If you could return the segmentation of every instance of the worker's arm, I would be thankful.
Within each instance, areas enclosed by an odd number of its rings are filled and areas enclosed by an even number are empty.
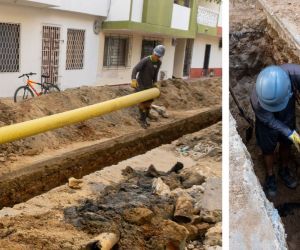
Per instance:
[[[260,120],[262,123],[270,128],[274,129],[278,131],[285,136],[288,137],[293,133],[293,130],[292,130],[282,122],[275,118],[273,113],[260,108],[261,109],[255,110],[255,112],[256,118]]]
[[[140,72],[143,68],[147,60],[147,58],[142,59],[134,68],[133,67],[131,79],[136,79],[138,72]]]

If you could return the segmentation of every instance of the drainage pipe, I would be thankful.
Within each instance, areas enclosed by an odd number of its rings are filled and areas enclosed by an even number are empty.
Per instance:
[[[0,144],[11,142],[16,140],[31,136],[51,130],[63,127],[72,124],[76,123],[99,116],[118,110],[132,106],[145,101],[159,97],[160,93],[159,88],[152,88],[147,90],[121,97],[96,104],[60,113],[24,122],[2,127],[0,127]]]

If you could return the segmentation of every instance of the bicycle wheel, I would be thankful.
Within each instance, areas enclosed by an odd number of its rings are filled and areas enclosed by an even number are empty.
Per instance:
[[[54,93],[56,92],[60,92],[60,90],[58,86],[54,84],[48,83],[46,83],[44,87],[44,94]]]
[[[20,87],[15,91],[14,96],[14,102],[19,102],[25,100],[30,99],[34,97],[34,94],[30,88],[26,86],[22,86]]]

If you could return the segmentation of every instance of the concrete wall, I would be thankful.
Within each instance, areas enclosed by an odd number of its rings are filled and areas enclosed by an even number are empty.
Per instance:
[[[187,7],[178,5],[179,4],[173,4],[173,10],[172,15],[171,28],[184,30],[188,30],[189,28],[190,17],[191,9]]]
[[[0,73],[0,96],[13,96],[14,92],[23,82],[17,77],[24,73],[31,72],[35,72],[39,74],[32,79],[39,80],[41,71],[42,28],[43,25],[53,25],[61,27],[60,57],[59,66],[59,83],[63,89],[67,87],[73,87],[88,84],[95,84],[96,78],[96,73],[98,61],[98,52],[99,36],[93,33],[93,23],[95,18],[93,16],[63,12],[55,10],[45,9],[39,9],[37,12],[37,8],[0,4],[0,21],[5,22],[18,23],[21,25],[20,40],[20,71],[15,73]],[[65,70],[66,58],[67,32],[67,28],[84,29],[85,32],[84,68],[81,70]]]
[[[175,56],[174,63],[173,74],[174,76],[179,78],[183,77],[183,72],[185,53],[186,43],[186,39],[177,39],[176,41]]]
[[[144,1],[142,0],[132,0],[132,8],[131,21],[138,22],[142,22],[143,6]]]
[[[252,249],[275,250],[286,250],[287,248],[284,228],[282,224],[281,219],[277,211],[269,201],[267,200],[253,169],[253,165],[250,155],[237,132],[236,128],[236,124],[232,116],[230,115],[229,147],[230,149],[230,190],[229,194],[230,214],[230,249],[235,250],[248,250]]]
[[[219,38],[214,36],[198,35],[194,41],[194,44],[192,57],[191,70],[191,77],[201,77],[202,75],[204,60],[206,43],[211,45],[210,59],[209,64],[209,69],[213,69],[215,73],[215,75],[220,76],[222,73],[222,50],[219,46]]]
[[[106,21],[128,21],[130,16],[130,10],[131,0],[111,0],[111,4],[108,15]]]
[[[175,46],[172,46],[172,39],[170,38],[165,38],[163,42],[163,43],[166,47],[166,51],[165,55],[162,60],[162,62],[161,71],[167,72],[166,73],[166,78],[171,78],[173,75],[173,69],[175,58]]]
[[[86,14],[98,16],[105,16],[107,15],[108,5],[110,0],[16,0],[0,0],[0,3],[7,4],[12,4],[17,7],[18,6],[29,6],[43,8],[51,8],[61,10]]]
[[[60,5],[57,9],[62,10],[81,13],[98,16],[105,16],[106,18],[108,8],[109,0],[80,0],[82,1],[76,0],[60,0],[61,4]]]

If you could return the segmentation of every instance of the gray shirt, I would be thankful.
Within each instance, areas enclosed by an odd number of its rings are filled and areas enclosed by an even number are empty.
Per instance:
[[[133,69],[131,79],[137,79],[138,83],[139,87],[138,85],[137,91],[139,91],[147,89],[152,88],[154,83],[157,82],[158,73],[161,65],[161,61],[159,60],[156,62],[152,62],[150,56],[143,58]]]

